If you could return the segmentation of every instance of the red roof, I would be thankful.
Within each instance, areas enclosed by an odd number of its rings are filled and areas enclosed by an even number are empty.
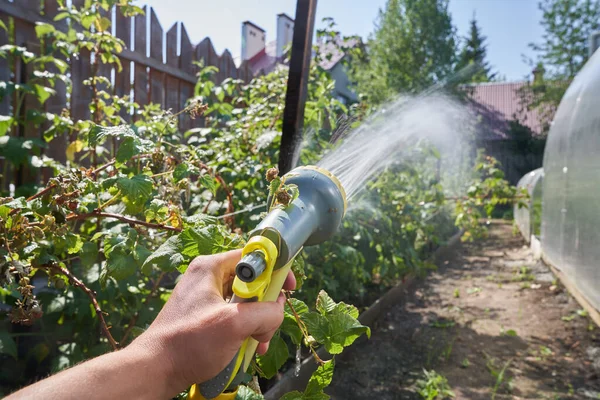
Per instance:
[[[519,89],[528,84],[527,82],[503,83],[486,83],[465,85],[470,100],[469,103],[472,110],[482,117],[483,130],[480,134],[482,138],[489,140],[499,140],[508,138],[509,121],[513,120],[517,120],[523,125],[531,129],[534,134],[542,134],[542,124],[540,116],[537,110],[528,111],[522,104]]]
[[[255,75],[259,73],[261,70],[266,74],[272,72],[275,68],[277,64],[277,59],[275,56],[275,52],[276,42],[273,41],[267,44],[267,46],[260,51],[255,55],[248,60],[248,64]]]

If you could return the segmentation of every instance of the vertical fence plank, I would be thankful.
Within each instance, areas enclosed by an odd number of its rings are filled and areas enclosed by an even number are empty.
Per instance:
[[[61,80],[56,80],[54,90],[55,88],[56,94],[48,99],[46,103],[46,111],[55,114],[61,114],[67,103],[67,85]],[[55,137],[52,141],[48,143],[48,148],[45,154],[49,157],[54,159],[62,163],[66,163],[66,148],[68,144],[67,134],[63,133]],[[57,0],[45,0],[44,5],[44,12],[47,18],[51,20],[60,12]],[[53,172],[49,167],[43,173],[43,178],[46,182]],[[58,27],[64,29],[66,26],[66,20],[62,20],[53,23]],[[49,72],[56,73],[60,72],[54,65],[48,65]],[[55,57],[67,62],[64,56],[58,54],[54,54]],[[47,124],[44,129],[48,128]]]
[[[150,57],[162,63],[163,59],[163,30],[153,8],[150,8]],[[150,69],[150,101],[164,107],[165,104],[164,99],[164,73],[153,69]]]
[[[165,105],[166,109],[171,109],[175,113],[180,111],[179,102],[179,79],[171,76],[167,75],[165,79]],[[177,55],[177,33],[178,23],[175,23],[169,30],[166,35],[166,57],[167,65],[177,68],[179,65],[179,58]]]
[[[238,76],[242,79],[247,83],[249,83],[252,79],[252,74],[247,60],[244,60],[238,69]]]
[[[86,50],[82,50],[79,54],[74,56],[71,60],[72,90],[71,103],[71,114],[74,120],[88,120],[90,115],[88,106],[91,100],[91,90],[89,86],[83,85],[83,80],[88,79],[91,75],[91,63],[90,59],[91,55],[90,51]]]
[[[71,113],[73,120],[85,120],[89,119],[89,104],[91,100],[91,90],[89,86],[83,85],[83,80],[88,79],[91,75],[91,53],[87,50],[81,50],[79,54],[74,55],[71,59],[72,96],[71,97]],[[72,6],[78,8],[82,7],[86,0],[72,0]]]
[[[2,177],[0,180],[0,196],[4,196],[9,189],[8,184],[13,173],[10,165],[7,160],[0,156],[0,174]],[[0,81],[8,82],[11,78],[11,73],[9,64],[7,60],[3,58],[0,58]],[[0,115],[10,115],[11,109],[11,105],[10,96],[5,96],[0,102]],[[4,45],[9,43],[9,35],[2,29],[0,29],[0,46]],[[8,28],[8,16],[0,14],[0,19]]]
[[[181,23],[181,48],[180,53],[179,66],[181,70],[191,75],[194,75],[193,56],[193,52],[194,50],[184,25]],[[192,97],[194,86],[188,82],[180,81],[179,96],[179,109],[183,109],[185,106],[188,99]],[[189,115],[181,114],[179,121],[179,126],[182,131],[188,131],[192,126],[192,120]]]
[[[148,75],[146,66],[143,64],[135,63],[134,72],[134,101],[143,107],[145,105],[149,103],[148,88]],[[146,56],[147,38],[146,14],[149,7],[143,6],[144,14],[135,16],[135,52],[140,54]]]
[[[221,56],[222,64],[225,79],[229,77],[236,79],[238,78],[237,69],[234,61],[230,51],[226,49]]]
[[[8,61],[4,58],[0,58],[0,81],[9,82],[11,77],[10,70]],[[0,102],[0,115],[9,115],[10,109],[10,101],[9,96],[5,96]],[[9,43],[9,39],[8,34],[5,30],[0,28],[0,46],[2,46]],[[7,27],[9,26],[8,19],[7,15],[0,14],[0,19]]]
[[[15,44],[21,46],[25,47],[30,51],[36,54],[40,54],[39,42],[35,32],[35,26],[29,22],[14,18]],[[15,185],[19,186],[36,182],[39,176],[38,171],[32,169],[27,166],[20,166],[16,172]],[[24,64],[18,58],[15,67],[15,82],[21,84],[26,84],[28,80],[33,74],[33,66],[30,64]],[[26,95],[19,107],[19,118],[25,119],[28,111],[42,108],[36,97],[32,95]],[[30,122],[23,125],[15,134],[26,139],[41,139],[41,129]],[[17,110],[16,98],[15,100],[14,109]],[[36,8],[31,3],[29,7]],[[39,11],[39,1],[37,5]]]
[[[126,96],[130,96],[131,86],[131,67],[130,62],[122,58],[120,58],[122,69],[120,73],[115,67],[115,88],[114,86],[115,95],[121,97]],[[131,34],[132,18],[123,15],[118,7],[115,14],[115,31],[116,37],[120,39],[124,42],[125,48],[131,49]],[[120,115],[126,122],[130,122],[130,117],[129,110],[121,110]]]

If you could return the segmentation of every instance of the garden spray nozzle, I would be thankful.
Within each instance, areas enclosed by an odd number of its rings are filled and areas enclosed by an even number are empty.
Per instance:
[[[232,303],[259,301],[275,301],[279,295],[294,259],[303,247],[319,244],[331,238],[337,230],[347,209],[346,194],[339,180],[327,170],[314,166],[303,166],[295,169],[284,176],[285,184],[298,186],[299,194],[289,205],[272,209],[258,226],[250,233],[251,237],[242,252],[242,258],[236,267],[236,278],[234,278]],[[252,338],[248,338],[226,368],[214,378],[206,382],[193,386],[188,396],[193,400],[218,398],[227,388],[234,390],[245,379],[245,372],[254,356],[258,342]]]

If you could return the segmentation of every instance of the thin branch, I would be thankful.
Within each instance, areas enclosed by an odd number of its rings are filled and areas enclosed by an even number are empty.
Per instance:
[[[309,341],[309,335],[306,326],[297,313],[290,300],[291,298],[288,292],[284,291],[286,298],[286,302],[293,314],[296,320],[297,324],[306,340],[306,342],[313,355],[315,359],[320,365],[324,365],[325,363],[318,355],[313,346]]]
[[[91,175],[94,177],[100,172],[115,164],[116,162],[116,160],[114,158],[113,160],[99,167],[92,171],[91,170]]]
[[[30,197],[25,201],[29,202],[32,201],[38,198],[43,196],[52,190],[57,186],[55,183],[53,183],[41,191]]]
[[[94,177],[100,172],[112,166],[116,163],[116,159],[114,159],[109,162],[89,172],[89,174],[93,177]],[[131,160],[137,160],[139,159],[152,157],[152,154],[140,154],[132,157],[131,156]]]
[[[95,293],[84,284],[81,280],[76,277],[67,269],[58,265],[50,265],[49,267],[58,271],[67,277],[72,285],[79,288],[84,291],[89,298],[95,310],[97,316],[100,322],[101,328],[104,334],[108,340],[113,350],[118,350],[118,344],[112,336],[104,318],[103,312],[100,307],[96,298]]]
[[[91,218],[111,218],[119,220],[129,224],[138,225],[144,226],[150,228],[167,230],[177,232],[181,232],[181,228],[155,223],[151,223],[127,217],[119,214],[109,213],[94,211],[94,212],[82,214],[71,214],[66,217],[67,221],[74,220],[83,220]]]
[[[226,213],[230,214],[234,212],[233,201],[233,197],[231,191],[225,182],[221,175],[213,171],[210,167],[203,163],[199,163],[199,167],[205,170],[212,176],[216,179],[225,192],[228,200],[228,205]],[[224,220],[229,226],[232,231],[234,227],[234,219],[229,217]]]

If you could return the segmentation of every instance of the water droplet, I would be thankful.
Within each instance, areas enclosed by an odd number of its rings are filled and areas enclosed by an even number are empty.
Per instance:
[[[298,377],[300,372],[301,366],[301,347],[302,346],[298,345],[296,350],[295,363],[295,377]]]

